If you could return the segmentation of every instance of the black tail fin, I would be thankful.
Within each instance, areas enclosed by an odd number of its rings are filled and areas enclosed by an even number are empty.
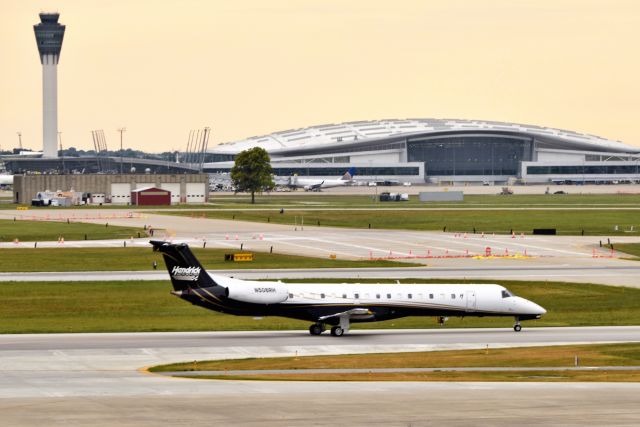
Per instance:
[[[153,250],[162,253],[168,271],[175,291],[181,291],[190,288],[204,288],[211,287],[216,285],[215,281],[210,277],[197,259],[185,243],[178,244],[174,244],[162,241],[149,241],[153,246]]]

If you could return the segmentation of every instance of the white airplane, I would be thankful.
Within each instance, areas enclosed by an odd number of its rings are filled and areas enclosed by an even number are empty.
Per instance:
[[[4,174],[0,174],[0,185],[13,185],[13,175]]]
[[[326,329],[326,325],[331,325],[331,335],[341,336],[349,331],[351,322],[369,322],[387,320],[409,316],[436,316],[442,324],[448,316],[473,317],[498,316],[515,318],[514,330],[518,333],[521,329],[520,320],[538,319],[546,313],[545,309],[531,301],[515,296],[502,286],[494,284],[370,284],[290,283],[268,281],[247,281],[207,273],[186,244],[174,244],[162,241],[151,241],[154,250],[162,253],[174,288],[172,294],[191,303],[211,310],[235,315],[261,317],[266,316],[280,316],[314,322],[309,328],[310,335],[321,335]]]
[[[302,188],[306,191],[320,191],[324,188],[331,188],[340,186],[353,185],[353,177],[355,174],[355,168],[351,167],[340,179],[322,179],[300,178],[296,175],[290,177],[288,186],[294,188]]]

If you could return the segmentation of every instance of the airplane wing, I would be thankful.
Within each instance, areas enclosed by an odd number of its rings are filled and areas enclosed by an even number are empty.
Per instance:
[[[308,186],[309,188],[309,190],[313,190],[320,189],[323,184],[324,184],[324,179],[322,182],[314,184]]]
[[[373,312],[367,308],[356,308],[345,311],[329,315],[322,316],[318,318],[318,321],[323,321],[334,317],[350,319],[356,318],[361,319],[373,316]]]

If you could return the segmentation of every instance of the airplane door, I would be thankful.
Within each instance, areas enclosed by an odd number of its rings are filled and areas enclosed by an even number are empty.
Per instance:
[[[470,290],[466,292],[466,310],[467,312],[471,312],[476,310],[476,295],[475,290]]]

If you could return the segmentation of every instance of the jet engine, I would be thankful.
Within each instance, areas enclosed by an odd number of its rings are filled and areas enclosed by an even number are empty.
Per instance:
[[[275,304],[285,302],[288,298],[288,289],[284,283],[274,282],[244,282],[237,281],[230,283],[226,288],[225,295],[230,299],[242,302],[258,304]]]

